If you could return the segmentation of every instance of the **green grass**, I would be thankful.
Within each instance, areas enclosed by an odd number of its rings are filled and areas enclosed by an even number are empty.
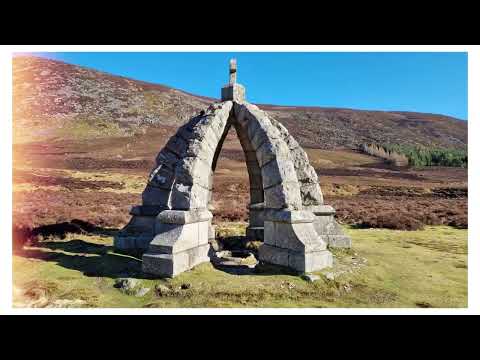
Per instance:
[[[371,229],[345,229],[353,238],[354,248],[347,250],[332,249],[336,260],[334,267],[320,272],[321,280],[312,283],[273,267],[264,266],[256,275],[232,275],[216,269],[209,263],[205,263],[172,279],[148,279],[141,275],[141,262],[134,258],[115,254],[111,248],[112,238],[107,236],[69,235],[65,240],[51,239],[34,248],[26,248],[24,254],[14,255],[14,303],[18,306],[140,307],[409,307],[467,307],[467,231],[437,225],[421,231],[402,231]],[[142,298],[125,294],[113,286],[117,277],[140,278],[140,286],[152,289]],[[170,290],[158,295],[153,289],[160,284]],[[189,289],[181,289],[182,284],[189,284]],[[241,232],[240,226],[234,224],[236,231]]]
[[[116,136],[120,137],[125,136],[130,136],[132,132],[131,129],[122,128],[118,123],[107,119],[88,117],[78,115],[72,121],[64,123],[62,127],[56,130],[56,136],[63,138],[86,139],[101,137],[109,137]]]

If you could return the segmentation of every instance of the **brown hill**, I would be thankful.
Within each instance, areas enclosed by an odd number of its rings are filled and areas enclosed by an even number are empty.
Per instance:
[[[162,85],[143,82],[57,61],[28,56],[21,56],[13,58],[13,95],[14,143],[51,140],[56,139],[129,136],[144,133],[151,127],[175,127],[216,99],[194,95]],[[467,122],[442,115],[407,112],[367,111],[347,109],[312,107],[292,107],[268,105],[259,105],[288,128],[304,147],[328,149],[341,147],[354,148],[365,142],[433,145],[443,147],[467,148]]]

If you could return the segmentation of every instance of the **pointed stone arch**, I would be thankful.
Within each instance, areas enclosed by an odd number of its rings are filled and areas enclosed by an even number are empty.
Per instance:
[[[115,238],[115,248],[124,251],[143,251],[143,271],[162,276],[174,276],[198,264],[209,260],[208,256],[212,214],[208,209],[212,194],[212,180],[219,154],[229,129],[234,126],[244,152],[250,183],[250,223],[246,234],[265,240],[258,252],[261,261],[289,267],[301,272],[314,271],[332,265],[332,256],[326,246],[350,246],[350,239],[345,236],[333,217],[334,209],[323,204],[323,198],[316,173],[309,163],[307,154],[289,133],[285,127],[254,105],[244,101],[244,89],[236,83],[222,90],[223,102],[213,104],[179,128],[156,157],[156,165],[149,176],[148,183],[142,195],[142,205],[131,208],[132,220]]]

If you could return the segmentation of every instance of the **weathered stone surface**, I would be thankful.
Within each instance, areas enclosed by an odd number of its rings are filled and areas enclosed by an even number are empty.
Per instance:
[[[190,211],[172,210],[167,210],[163,211],[157,215],[156,220],[158,222],[169,224],[187,224],[211,220],[213,216],[211,212],[206,209],[195,209]]]
[[[300,186],[301,195],[302,199],[302,204],[305,206],[323,204],[323,197],[318,183],[301,183]]]
[[[119,234],[115,235],[114,240],[114,246],[115,250],[121,253],[142,253],[148,250],[149,245],[152,240],[154,236],[142,233],[126,235],[128,234]]]
[[[246,107],[243,105],[235,102],[233,108],[234,112],[233,114],[235,118],[238,125],[240,125],[240,129],[237,129],[237,133],[240,139],[241,140],[244,134],[240,131],[238,130],[243,129],[244,129],[248,123],[248,122],[250,118],[246,116],[248,112]]]
[[[259,251],[258,249],[259,260],[268,263],[288,267],[289,265],[289,250],[285,249],[277,248],[268,244],[264,243],[264,244],[260,246]]]
[[[245,89],[242,85],[238,84],[234,84],[222,88],[221,93],[221,97],[222,101],[231,100],[232,100],[238,103],[243,103],[245,100]]]
[[[300,188],[298,182],[284,182],[282,183],[264,190],[265,205],[269,208],[282,209],[280,208],[298,209],[302,209],[302,203],[300,193]]]
[[[210,164],[197,157],[185,157],[182,161],[178,163],[175,169],[175,178],[177,183],[185,185],[192,185],[196,184],[209,190],[210,186],[211,162]]]
[[[156,164],[159,165],[163,165],[172,169],[174,168],[176,163],[179,159],[177,155],[170,151],[166,148],[165,148],[157,155],[156,160]]]
[[[256,227],[248,226],[246,230],[246,235],[247,239],[252,240],[259,241],[263,241],[264,239],[264,227]]]
[[[256,151],[256,156],[259,166],[262,167],[267,163],[275,159],[275,158],[282,159],[286,159],[290,160],[289,151],[288,147],[283,140],[279,139],[269,139],[261,145]]]
[[[326,249],[327,245],[318,235],[315,230],[313,223],[296,223],[274,222],[266,220],[264,224],[265,233],[264,238],[265,243],[274,246],[301,252],[320,251]]]
[[[250,200],[254,202],[263,202],[264,200],[264,192],[262,188],[250,188]]]
[[[170,190],[172,186],[174,179],[174,175],[175,177],[174,171],[165,165],[161,164],[154,169],[149,176],[148,182],[149,186],[161,188],[166,190]]]
[[[278,158],[266,164],[261,168],[263,186],[264,190],[284,182],[296,182],[296,173],[292,162],[287,159],[282,159]]]
[[[156,205],[160,206],[169,207],[170,191],[149,185],[148,184],[142,194],[142,200],[144,205]]]
[[[178,136],[174,136],[169,139],[169,140],[166,145],[166,148],[170,151],[176,155],[180,157],[185,150],[186,145],[186,141],[180,137]]]
[[[312,208],[316,217],[314,222],[314,226],[316,231],[318,235],[325,239],[329,247],[336,248],[350,248],[352,245],[350,237],[346,235],[340,225],[335,221],[334,216],[335,210],[330,206],[317,206]]]
[[[331,253],[327,250],[322,251],[301,253],[296,254],[292,254],[289,258],[289,264],[288,266],[301,272],[312,272],[333,266],[333,257]]]
[[[281,223],[295,224],[296,223],[312,223],[317,218],[309,211],[302,210],[298,211],[283,210],[271,209],[264,209],[263,216],[264,220],[276,222]]]
[[[309,163],[308,156],[304,150],[298,147],[290,152],[292,161],[293,161],[297,173],[297,177],[299,181],[318,182],[318,178],[316,173],[313,167]]]
[[[143,272],[152,274],[163,277],[173,277],[185,271],[189,270],[193,267],[202,263],[210,261],[208,256],[209,244],[186,250],[182,252],[171,254],[144,254],[142,258],[142,268]]]
[[[336,211],[335,210],[332,206],[323,204],[321,205],[309,206],[305,208],[309,211],[310,211],[316,215],[316,216],[321,215],[334,215]]]
[[[204,138],[202,139],[193,139],[189,141],[186,148],[184,153],[182,154],[182,158],[187,157],[195,157],[202,160],[207,163],[211,164],[215,151],[213,147],[212,147],[215,141]]]
[[[206,208],[208,203],[209,193],[209,189],[203,187],[196,184],[191,186],[182,184],[174,184],[171,195],[171,208],[173,209],[186,210],[191,209]]]
[[[251,163],[247,163],[247,169],[249,176],[250,184],[250,188],[257,189],[262,189],[263,191],[263,183],[261,169],[256,162],[249,162]]]
[[[281,123],[274,119],[274,118],[270,117],[270,120],[273,126],[275,126],[279,131],[281,135],[281,138],[285,141],[291,151],[292,150],[299,148],[300,146],[296,140],[290,135],[288,131]]]
[[[264,203],[262,202],[263,203],[251,204],[249,207],[249,225],[252,227],[263,227],[264,217]]]

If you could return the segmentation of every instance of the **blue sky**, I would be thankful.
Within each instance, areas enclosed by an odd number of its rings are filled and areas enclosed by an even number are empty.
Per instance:
[[[191,93],[219,98],[220,88],[228,82],[228,60],[233,57],[237,58],[238,68],[238,82],[246,86],[247,98],[252,103],[333,107],[375,110],[415,111],[442,114],[467,120],[467,53],[356,53],[352,52],[290,53],[233,53],[224,52],[202,53],[127,52],[117,53],[113,52],[93,53],[72,52],[68,53],[50,53],[34,54],[141,80],[171,86]]]

